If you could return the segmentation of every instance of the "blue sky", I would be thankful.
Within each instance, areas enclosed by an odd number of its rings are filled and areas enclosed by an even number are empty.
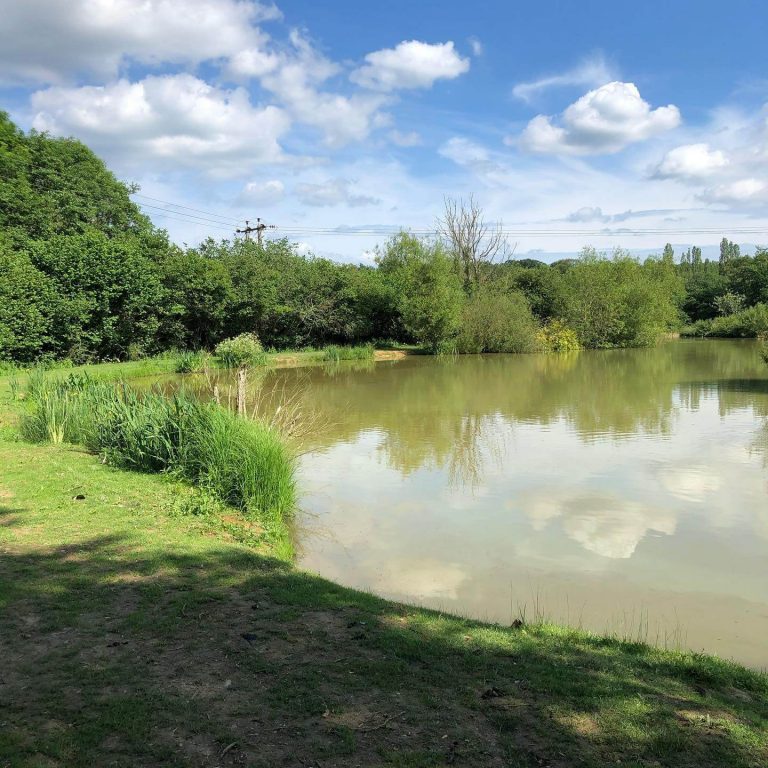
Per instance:
[[[242,219],[260,216],[309,251],[349,261],[371,261],[374,246],[399,226],[426,233],[434,228],[445,196],[476,197],[490,221],[502,221],[517,255],[575,252],[584,245],[652,250],[666,243],[715,245],[723,234],[743,243],[768,242],[768,76],[762,63],[768,4],[761,2],[589,2],[379,3],[282,1],[276,5],[239,0],[35,0],[0,0],[0,90],[3,106],[21,126],[80,138],[94,148],[123,179],[142,185],[137,201],[178,242],[196,243],[205,236],[227,237]]]

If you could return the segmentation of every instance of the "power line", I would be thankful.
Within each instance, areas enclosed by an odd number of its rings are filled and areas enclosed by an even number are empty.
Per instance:
[[[501,227],[500,233],[508,237],[534,238],[541,237],[624,237],[663,236],[667,237],[721,235],[726,232],[730,235],[767,235],[767,228],[758,226],[744,227],[692,227],[674,229],[655,227],[641,228],[559,229],[543,227],[535,228],[521,228]],[[435,236],[439,231],[433,227],[404,227],[396,225],[345,226],[331,227],[290,225],[279,228],[287,235],[298,237],[330,236],[335,237],[387,237],[404,231],[417,236]],[[222,229],[228,229],[228,225],[238,225],[239,220],[213,212],[164,200],[135,192],[135,196],[184,210],[174,210],[140,202],[141,208],[150,208],[165,214],[165,218],[192,223],[204,222]],[[256,227],[250,227],[248,220],[244,229],[235,230],[239,234],[245,234],[247,240],[251,232],[256,231],[260,240],[263,230],[268,227],[259,221]],[[183,211],[191,211],[204,215],[198,216]],[[167,213],[185,218],[175,218]],[[490,224],[491,229],[497,225]]]
[[[185,219],[178,218],[165,214],[152,214],[152,218],[159,218],[171,220],[188,224],[195,224],[200,223]],[[232,233],[232,228],[213,224],[208,224],[209,227],[221,230]]]
[[[236,222],[233,226],[229,222],[195,215],[153,205],[145,203],[138,203],[142,209],[148,208],[165,213],[169,213],[180,216],[185,217],[185,219],[193,220],[220,225],[226,225],[230,230],[240,222]]]
[[[240,220],[235,219],[210,211],[195,208],[148,196],[138,192],[131,195],[155,202],[159,202],[167,205],[192,211],[225,220],[234,224],[239,224]]]

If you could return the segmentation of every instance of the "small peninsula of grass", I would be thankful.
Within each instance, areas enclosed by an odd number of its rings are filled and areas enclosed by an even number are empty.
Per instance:
[[[654,766],[710,768],[755,768],[768,764],[768,677],[705,655],[665,651],[552,626],[498,627],[388,602],[303,573],[278,557],[259,523],[173,477],[115,468],[76,446],[24,443],[17,438],[19,405],[11,400],[7,379],[0,379],[0,736],[1,766],[369,766]]]

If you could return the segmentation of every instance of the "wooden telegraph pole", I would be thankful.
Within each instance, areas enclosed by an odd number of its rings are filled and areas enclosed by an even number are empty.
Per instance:
[[[236,230],[236,234],[245,234],[245,241],[250,241],[250,236],[252,232],[256,232],[258,245],[261,246],[263,241],[263,231],[269,228],[274,230],[277,225],[267,225],[261,222],[261,218],[257,218],[256,222],[256,226],[252,227],[251,228],[249,219],[245,221],[245,228]]]

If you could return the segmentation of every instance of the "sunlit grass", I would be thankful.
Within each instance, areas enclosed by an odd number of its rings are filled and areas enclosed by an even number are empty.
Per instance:
[[[71,375],[65,380],[31,377],[27,391],[27,407],[20,424],[21,435],[28,441],[79,444],[102,456],[111,464],[147,472],[168,472],[204,488],[263,524],[277,536],[295,507],[294,457],[276,427],[261,420],[240,418],[218,404],[201,402],[181,391],[170,397],[155,392],[139,393],[128,386],[95,381],[84,375]]]

